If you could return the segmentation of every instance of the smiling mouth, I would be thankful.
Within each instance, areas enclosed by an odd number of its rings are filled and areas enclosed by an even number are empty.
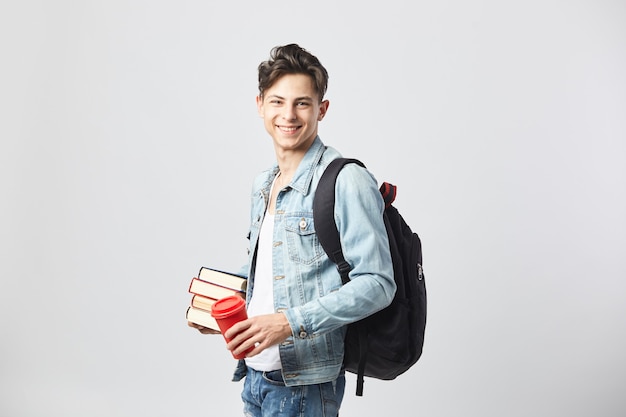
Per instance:
[[[278,129],[285,133],[293,133],[297,131],[300,127],[301,126],[283,126],[277,125]]]

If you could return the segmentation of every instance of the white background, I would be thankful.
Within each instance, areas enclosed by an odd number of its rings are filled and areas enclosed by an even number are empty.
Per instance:
[[[302,2],[270,1],[5,1],[0,8],[0,275],[0,415],[10,417],[241,416],[240,384],[229,382],[234,364],[220,337],[203,336],[187,327],[184,314],[190,299],[186,286],[202,264],[235,271],[244,262],[251,179],[274,161],[273,149],[255,109],[257,66],[275,45],[297,42],[318,56],[330,73],[328,116],[319,127],[322,139],[345,155],[362,159],[379,179],[398,184],[397,206],[422,239],[430,309],[424,353],[417,365],[393,382],[366,381],[364,398],[354,397],[354,375],[349,376],[341,416],[415,415],[420,416],[623,416],[626,412],[626,107],[626,3],[617,0],[467,1]]]

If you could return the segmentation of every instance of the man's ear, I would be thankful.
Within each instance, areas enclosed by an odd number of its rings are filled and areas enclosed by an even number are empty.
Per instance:
[[[260,96],[256,96],[256,99],[257,111],[260,117],[263,118],[263,100]]]
[[[330,104],[328,100],[325,100],[321,102],[320,107],[320,111],[318,117],[318,121],[320,121],[324,118]]]

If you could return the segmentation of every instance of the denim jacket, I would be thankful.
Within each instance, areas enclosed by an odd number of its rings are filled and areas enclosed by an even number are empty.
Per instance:
[[[345,257],[352,267],[349,284],[343,285],[336,267],[324,252],[316,236],[312,210],[313,199],[320,176],[330,161],[341,156],[335,149],[325,146],[318,136],[305,155],[288,186],[278,192],[276,206],[272,249],[275,311],[286,314],[293,334],[279,346],[284,382],[288,386],[322,383],[336,379],[341,371],[343,359],[343,343],[346,325],[365,317],[389,305],[396,291],[388,240],[382,216],[384,204],[375,179],[367,170],[355,164],[349,164],[341,171],[336,184],[335,220],[340,234]],[[254,181],[251,199],[251,222],[249,234],[249,261],[244,270],[248,277],[248,303],[254,290],[254,276],[257,244],[260,230],[269,200],[270,187],[279,170],[275,164],[271,169],[263,172]],[[245,363],[240,360],[233,381],[241,380],[246,374]]]

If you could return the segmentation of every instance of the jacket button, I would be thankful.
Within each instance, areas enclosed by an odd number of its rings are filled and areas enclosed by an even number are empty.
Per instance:
[[[303,339],[307,337],[307,333],[305,331],[302,331],[299,333],[299,337]]]
[[[302,230],[306,229],[307,223],[305,219],[303,218],[302,218],[299,223],[299,226],[301,230]]]

